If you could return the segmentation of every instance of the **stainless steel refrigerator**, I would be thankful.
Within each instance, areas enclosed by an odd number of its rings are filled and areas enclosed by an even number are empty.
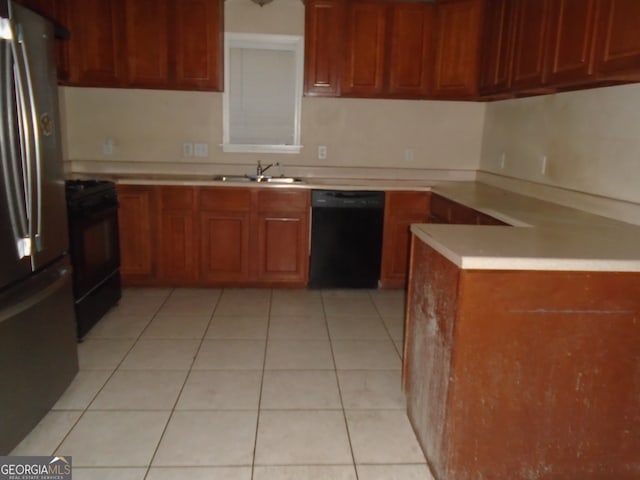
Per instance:
[[[7,0],[0,0],[0,342],[0,455],[8,453],[30,431],[55,403],[77,373],[78,365],[70,265],[68,254],[67,222],[63,174],[52,24],[33,12]]]

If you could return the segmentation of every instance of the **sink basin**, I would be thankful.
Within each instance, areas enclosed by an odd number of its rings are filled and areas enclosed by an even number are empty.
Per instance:
[[[304,183],[303,178],[293,177],[288,177],[284,176],[274,177],[266,175],[217,175],[213,177],[214,181],[248,183],[249,182],[263,183],[286,184]]]

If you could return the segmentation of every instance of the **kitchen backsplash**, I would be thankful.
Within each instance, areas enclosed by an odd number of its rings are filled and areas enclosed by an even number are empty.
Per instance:
[[[485,127],[480,169],[494,174],[640,204],[640,83],[489,103],[486,110]]]

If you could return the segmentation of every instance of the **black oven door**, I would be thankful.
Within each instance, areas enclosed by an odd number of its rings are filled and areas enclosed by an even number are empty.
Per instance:
[[[78,302],[106,279],[119,270],[120,262],[118,223],[118,205],[116,200],[113,204],[100,206],[93,209],[85,209],[72,215],[69,221],[72,264],[74,268],[74,296]]]

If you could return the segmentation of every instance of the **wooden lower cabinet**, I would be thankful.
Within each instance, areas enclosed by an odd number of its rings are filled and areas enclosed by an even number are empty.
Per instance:
[[[640,396],[640,341],[637,319],[640,314],[640,274],[612,272],[506,271],[463,270],[414,236],[412,246],[404,352],[403,379],[409,417],[436,480],[485,478],[495,480],[538,479],[629,480],[638,478],[640,459],[640,436],[631,433],[640,431],[638,403]]]
[[[429,214],[430,192],[406,191],[387,191],[385,197],[385,209],[383,243],[380,285],[384,288],[404,288],[406,284],[409,256],[410,234],[410,224],[415,223],[427,223]]]
[[[197,191],[195,187],[165,186],[159,188],[160,213],[158,220],[158,279],[162,284],[173,285],[192,285],[198,283],[198,233],[195,210]]]
[[[157,188],[152,186],[118,185],[119,215],[119,228],[121,265],[120,269],[123,285],[143,285],[150,284],[156,278],[156,256],[157,234],[156,230],[157,210]]]
[[[272,284],[281,284],[293,286],[306,286],[308,278],[309,252],[309,221],[310,195],[308,191],[294,190],[265,190],[257,190],[257,263],[257,279],[261,282]]]
[[[178,287],[189,286],[273,286],[306,287],[308,276],[309,215],[309,194],[308,190],[216,187],[166,186],[119,186],[120,204],[120,239],[122,254],[122,271],[123,284]]]

